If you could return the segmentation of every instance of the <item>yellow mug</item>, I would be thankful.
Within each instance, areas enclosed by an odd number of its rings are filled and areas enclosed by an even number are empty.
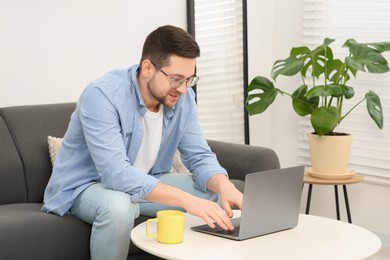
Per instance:
[[[163,210],[157,212],[157,218],[147,220],[146,225],[146,236],[149,238],[157,238],[158,242],[166,244],[174,244],[181,243],[184,238],[184,214],[182,211],[174,210]],[[149,223],[155,222],[157,226],[157,232],[153,234],[149,234]]]

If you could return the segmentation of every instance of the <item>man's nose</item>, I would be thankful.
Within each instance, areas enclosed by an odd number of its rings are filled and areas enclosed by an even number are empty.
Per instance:
[[[180,86],[176,89],[176,90],[182,94],[184,94],[188,91],[187,90],[186,82],[185,82]]]

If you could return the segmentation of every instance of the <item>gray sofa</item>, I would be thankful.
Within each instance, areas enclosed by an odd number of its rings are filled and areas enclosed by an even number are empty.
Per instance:
[[[75,107],[75,103],[65,103],[63,104],[54,104],[0,108],[0,259],[37,259],[41,260],[48,259],[89,259],[89,243],[91,226],[76,218],[71,216],[60,217],[55,215],[41,212],[44,190],[51,173],[51,164],[48,151],[47,135],[62,137],[65,133],[70,116]],[[278,168],[280,167],[278,158],[274,151],[266,148],[208,140],[209,144],[217,156],[222,166],[228,170],[231,179],[241,188],[246,173]],[[143,252],[132,244],[129,251],[129,259],[155,259],[154,257]],[[145,216],[139,216],[136,224],[146,220]]]

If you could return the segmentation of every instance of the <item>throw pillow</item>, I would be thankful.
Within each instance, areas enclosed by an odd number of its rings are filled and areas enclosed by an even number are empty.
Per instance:
[[[48,142],[49,154],[51,161],[53,167],[54,165],[55,159],[58,152],[61,146],[63,138],[54,137],[50,136],[48,136],[47,140]]]
[[[172,172],[179,173],[190,173],[190,172],[182,162],[180,156],[180,152],[177,150],[174,156],[173,161],[172,168]]]

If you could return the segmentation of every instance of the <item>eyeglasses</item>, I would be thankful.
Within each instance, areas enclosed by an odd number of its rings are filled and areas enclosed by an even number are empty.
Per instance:
[[[199,78],[199,77],[195,75],[188,78],[187,79],[183,77],[179,76],[170,75],[165,72],[161,69],[160,70],[165,76],[169,78],[171,88],[175,88],[176,89],[180,87],[185,83],[187,88],[193,87],[198,82]]]

